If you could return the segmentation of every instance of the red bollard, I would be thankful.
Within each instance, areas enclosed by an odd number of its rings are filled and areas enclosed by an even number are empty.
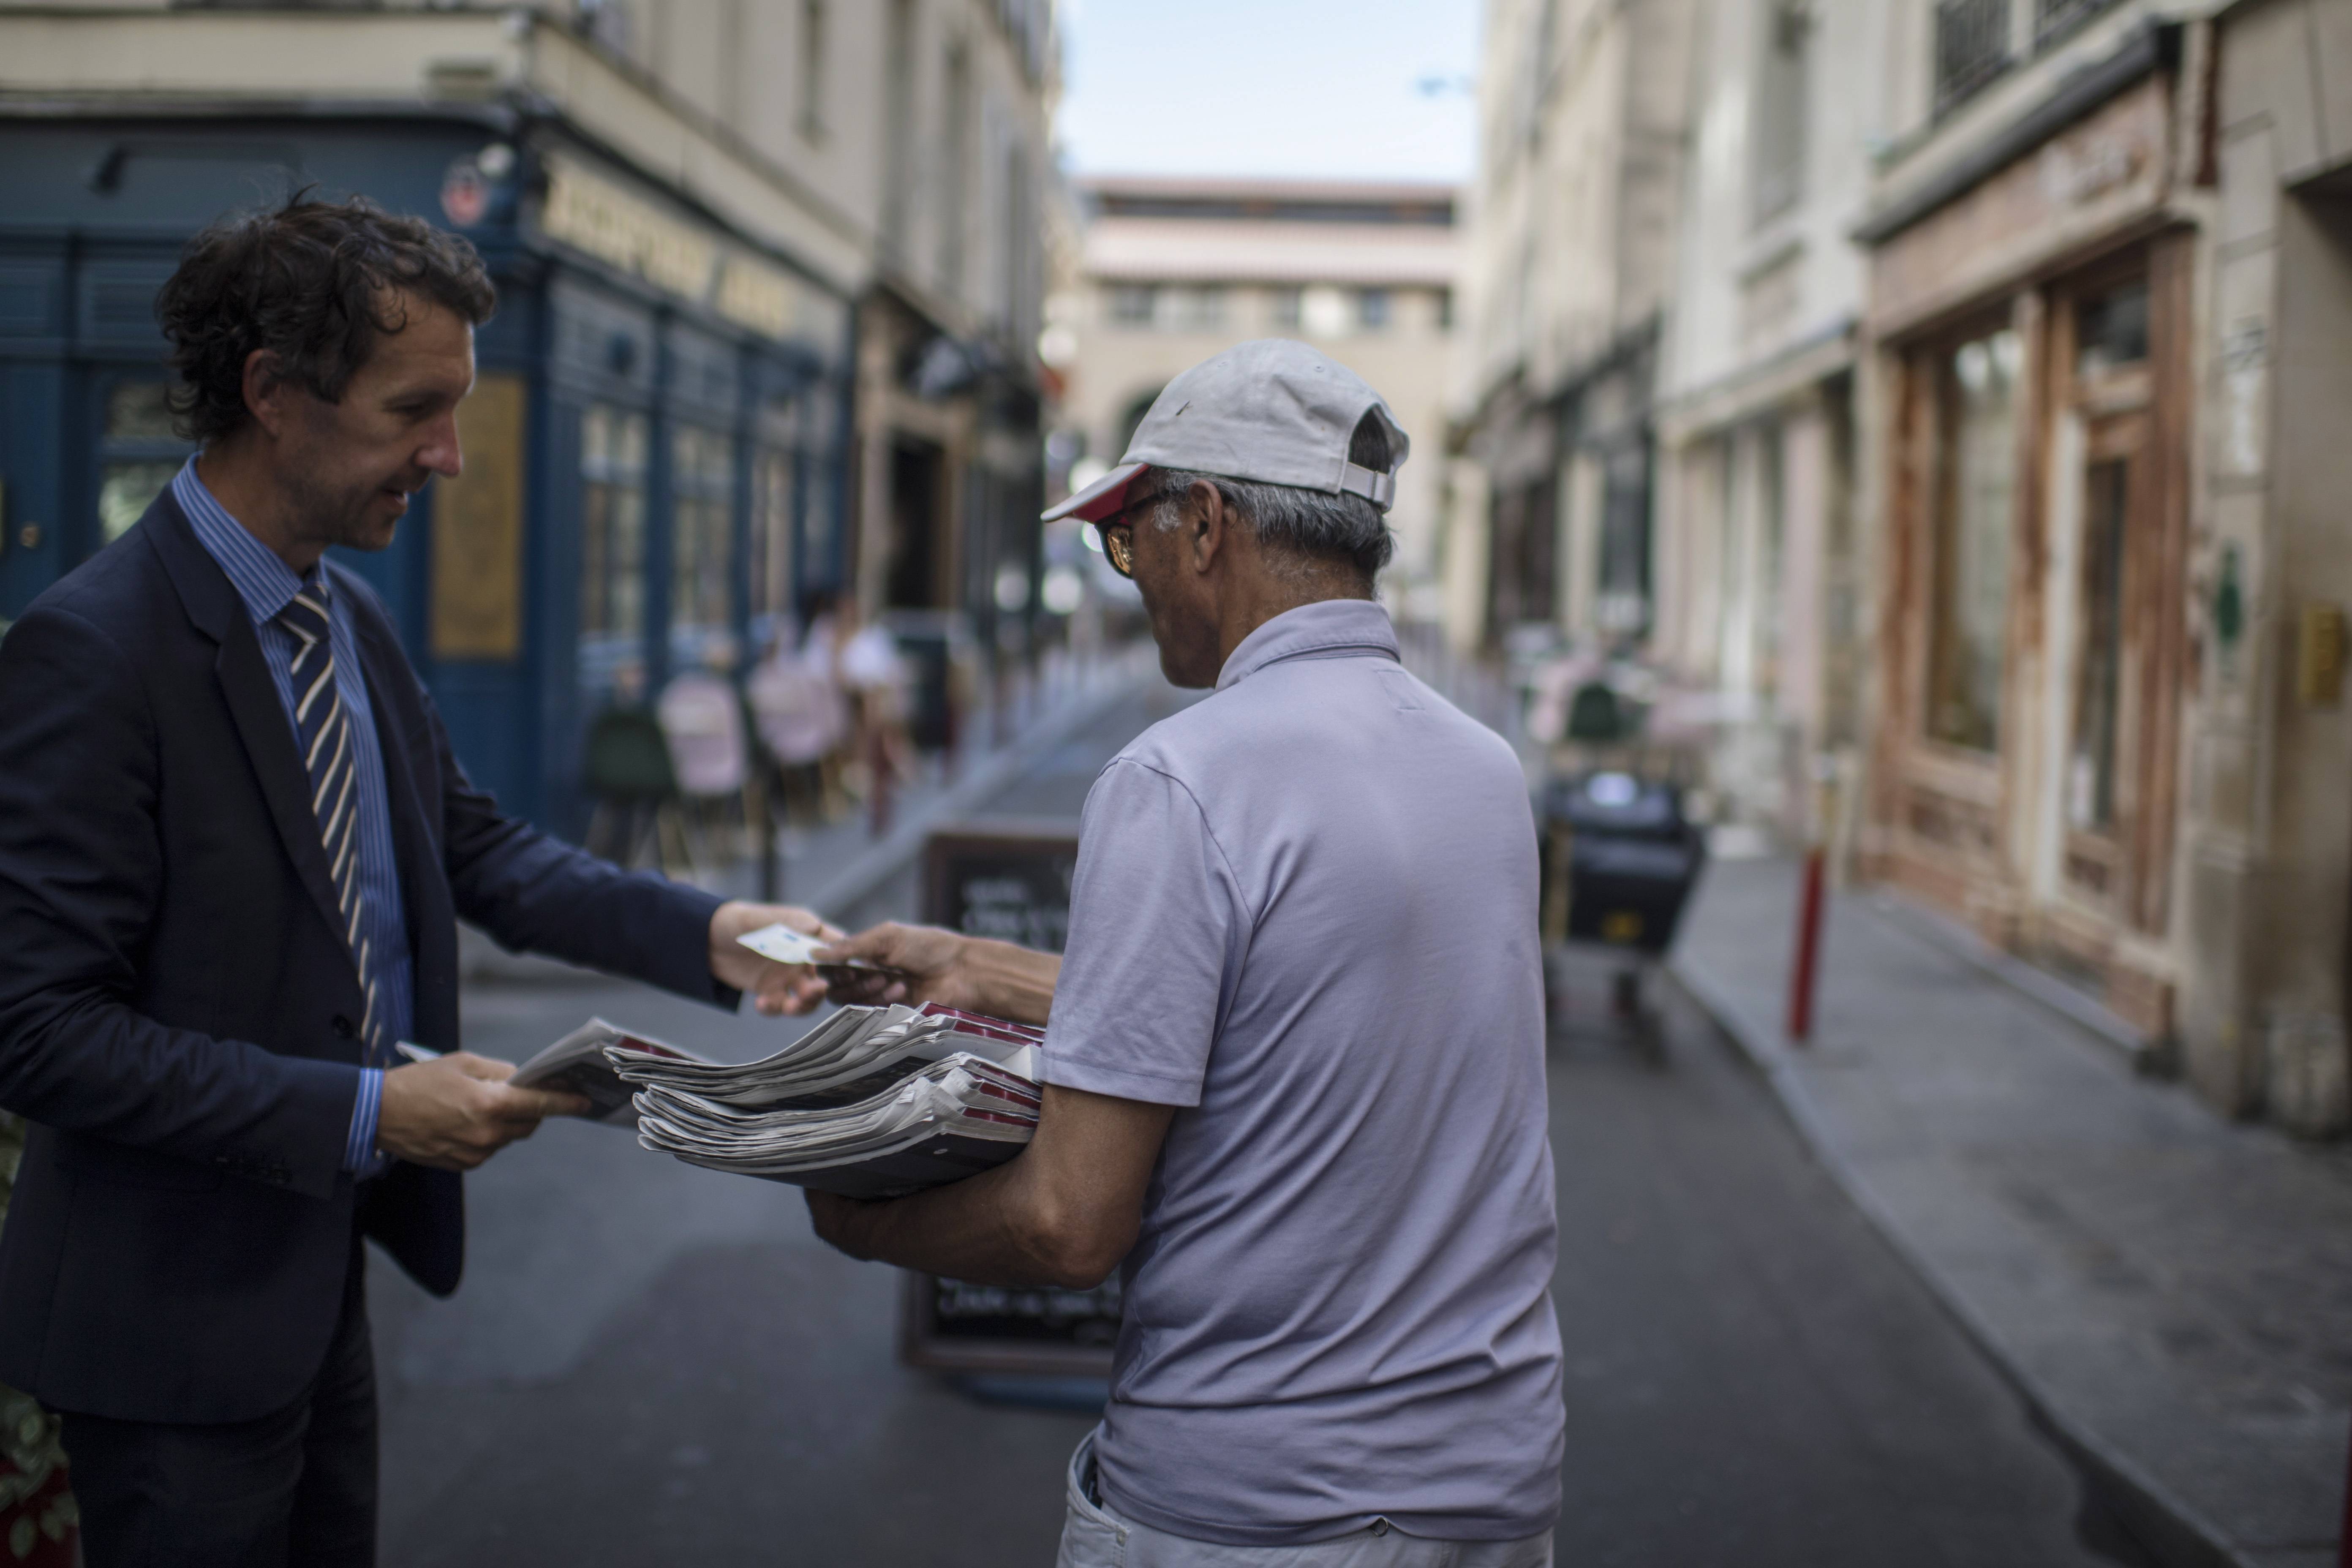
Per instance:
[[[1819,955],[1820,931],[1824,896],[1824,849],[1817,844],[1808,851],[1805,862],[1794,968],[1791,980],[1787,1031],[1790,1039],[1800,1044],[1809,1040],[1812,1022],[1813,998]]]

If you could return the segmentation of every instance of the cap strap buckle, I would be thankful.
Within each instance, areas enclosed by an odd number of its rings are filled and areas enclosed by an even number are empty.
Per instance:
[[[1395,479],[1392,473],[1375,471],[1350,461],[1344,464],[1339,488],[1345,493],[1354,493],[1368,499],[1377,510],[1385,512],[1392,506],[1395,490]]]

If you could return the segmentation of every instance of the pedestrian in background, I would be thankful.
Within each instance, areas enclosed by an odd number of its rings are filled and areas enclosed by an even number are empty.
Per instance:
[[[429,477],[460,472],[455,410],[474,382],[473,331],[492,311],[492,285],[466,242],[368,205],[296,200],[279,210],[226,220],[194,239],[157,305],[181,384],[177,409],[202,447],[125,536],[37,597],[0,649],[0,1106],[32,1123],[0,1245],[0,1379],[61,1412],[89,1568],[353,1568],[375,1556],[376,1405],[361,1240],[373,1237],[429,1292],[451,1292],[463,1263],[462,1172],[580,1100],[504,1084],[512,1068],[459,1050],[456,920],[473,920],[498,939],[730,1006],[753,984],[772,1007],[792,1001],[793,973],[755,958],[733,938],[778,919],[817,930],[804,912],[735,903],[600,862],[506,816],[468,781],[381,604],[357,575],[322,558],[329,545],[381,551]],[[403,1040],[447,1054],[404,1065]]]
[[[1055,510],[1099,527],[1113,567],[1136,581],[1170,680],[1214,694],[1149,730],[1105,768],[1085,804],[1066,960],[937,929],[886,925],[833,948],[908,976],[836,990],[849,999],[927,999],[1047,1025],[1035,1138],[1011,1163],[891,1203],[807,1194],[819,1235],[849,1254],[989,1285],[1090,1288],[1123,1263],[1124,1309],[1108,1408],[1068,1467],[1061,1568],[1530,1568],[1550,1563],[1564,1429],[1559,1335],[1549,1291],[1558,1246],[1547,1123],[1536,841],[1522,772],[1511,748],[1406,672],[1373,584],[1391,548],[1382,517],[1407,441],[1378,394],[1303,343],[1249,342],[1177,376],[1146,416],[1121,466]]]
[[[747,698],[756,730],[773,771],[773,796],[784,805],[787,823],[813,826],[829,818],[837,792],[838,752],[846,742],[851,727],[846,700],[835,673],[827,622],[814,615],[809,628],[799,637],[780,631],[747,680]]]

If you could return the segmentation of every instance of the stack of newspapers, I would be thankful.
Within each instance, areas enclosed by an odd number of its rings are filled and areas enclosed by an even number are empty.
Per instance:
[[[698,1165],[867,1198],[895,1196],[969,1176],[1012,1159],[1034,1134],[1040,1100],[1034,1065],[1041,1030],[927,1004],[923,1006],[845,1007],[772,1057],[739,1066],[709,1062],[638,1037],[615,1037],[601,1049],[616,1079],[632,1087],[640,1144]]]

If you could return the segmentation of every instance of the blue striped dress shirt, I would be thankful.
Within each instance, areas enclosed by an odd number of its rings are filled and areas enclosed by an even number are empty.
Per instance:
[[[352,723],[358,805],[357,850],[370,948],[374,960],[383,1038],[394,1041],[407,1039],[414,1015],[413,968],[393,838],[383,763],[347,603],[341,595],[329,595],[337,691]],[[224,570],[247,608],[290,727],[299,735],[291,665],[299,647],[297,637],[276,618],[304,585],[320,574],[299,575],[227,513],[201,480],[192,457],[172,481],[173,495],[206,551]],[[373,1152],[383,1068],[363,1067],[346,1144],[344,1169],[373,1175],[383,1163]]]

